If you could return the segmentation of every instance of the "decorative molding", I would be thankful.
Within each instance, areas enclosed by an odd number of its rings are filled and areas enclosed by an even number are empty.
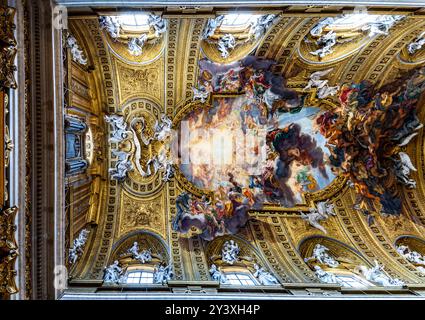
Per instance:
[[[6,296],[19,292],[15,282],[15,277],[18,273],[15,269],[15,261],[18,255],[18,246],[15,237],[16,226],[15,221],[18,210],[16,206],[11,208],[0,210],[0,296]]]

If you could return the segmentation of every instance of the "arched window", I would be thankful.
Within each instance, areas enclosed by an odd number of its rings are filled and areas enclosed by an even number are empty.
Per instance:
[[[334,274],[341,286],[349,288],[366,288],[374,285],[363,278],[354,274],[350,273],[334,273]]]
[[[121,28],[125,31],[130,32],[145,32],[149,31],[149,24],[148,20],[149,16],[148,14],[127,14],[119,16],[119,20],[121,24]]]
[[[228,14],[224,15],[224,18],[220,26],[220,30],[225,32],[228,31],[232,31],[246,28],[252,23],[256,21],[261,15],[255,14],[246,13],[242,13],[240,14]]]
[[[152,284],[153,282],[153,271],[149,270],[131,270],[133,271],[129,271],[127,275],[127,279],[126,283],[129,284]]]
[[[257,285],[257,283],[253,276],[252,277],[251,273],[245,272],[224,272],[224,274],[228,280],[228,284],[232,285],[247,286],[252,286]]]

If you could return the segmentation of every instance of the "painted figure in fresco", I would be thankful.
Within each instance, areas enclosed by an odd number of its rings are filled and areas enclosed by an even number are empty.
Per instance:
[[[282,129],[275,129],[267,134],[267,144],[280,155],[279,157],[274,175],[275,175],[278,186],[280,190],[279,197],[283,200],[279,201],[288,207],[293,206],[295,202],[294,198],[294,194],[287,184],[287,182],[292,173],[291,170],[291,164],[295,161],[303,165],[307,165],[318,169],[322,176],[326,179],[329,179],[325,167],[325,161],[324,154],[321,148],[317,146],[316,141],[310,135],[302,133],[301,128],[299,124],[292,124]],[[266,186],[272,188],[276,186]]]
[[[348,176],[353,183],[358,198],[356,206],[367,213],[369,223],[373,223],[371,216],[372,211],[390,215],[398,215],[401,211],[401,200],[397,194],[390,193],[388,183],[393,180],[389,176],[396,177],[398,181],[410,187],[414,187],[414,181],[409,178],[410,171],[415,169],[408,156],[403,153],[398,152],[398,147],[405,145],[411,141],[422,127],[416,115],[416,106],[419,97],[425,88],[425,79],[423,69],[409,71],[396,80],[377,89],[370,83],[366,81],[356,84],[342,86],[339,96],[340,108],[326,112],[316,119],[320,131],[327,140],[327,145],[331,153],[329,160],[336,170]]]

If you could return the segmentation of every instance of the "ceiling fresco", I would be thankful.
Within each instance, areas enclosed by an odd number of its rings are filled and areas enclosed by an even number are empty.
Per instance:
[[[407,266],[398,267],[394,260],[396,238],[404,234],[419,235],[424,232],[422,211],[425,207],[423,173],[423,110],[425,83],[423,28],[425,21],[405,14],[377,13],[285,15],[277,10],[248,12],[238,17],[229,11],[183,18],[154,12],[144,17],[122,17],[99,10],[96,17],[73,17],[70,30],[76,39],[90,67],[102,109],[97,113],[105,138],[92,142],[94,149],[99,142],[105,150],[105,166],[97,172],[102,178],[97,202],[98,212],[97,223],[91,225],[90,246],[71,269],[74,279],[102,279],[106,266],[125,266],[129,257],[117,255],[144,231],[149,235],[149,243],[155,243],[155,253],[166,277],[177,279],[207,280],[224,261],[205,255],[231,236],[256,248],[255,259],[246,258],[245,266],[253,270],[273,270],[278,282],[317,281],[314,264],[304,262],[316,243],[303,240],[326,235],[343,243],[359,256],[352,261],[369,261],[370,268],[379,254],[395,277]],[[414,269],[403,279],[418,282],[419,272]],[[88,70],[77,58],[71,67]]]

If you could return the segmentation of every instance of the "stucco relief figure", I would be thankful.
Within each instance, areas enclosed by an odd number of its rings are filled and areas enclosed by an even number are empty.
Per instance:
[[[332,68],[326,70],[314,72],[310,76],[308,83],[304,89],[305,90],[307,90],[313,88],[317,88],[317,96],[319,99],[323,99],[334,95],[338,92],[339,88],[339,86],[329,86],[328,81],[329,80],[322,80],[321,78],[331,72],[333,70]]]
[[[239,257],[240,249],[237,243],[233,240],[229,240],[224,243],[222,249],[222,260],[227,263],[232,265],[233,264],[239,260]]]
[[[324,28],[328,26],[333,24],[335,20],[336,19],[332,17],[328,17],[322,20],[312,28],[310,32],[311,36],[316,37],[320,37],[322,34]]]
[[[310,257],[304,259],[305,263],[306,262],[313,260],[330,267],[335,268],[339,266],[339,262],[334,258],[330,255],[328,253],[329,249],[323,245],[319,244],[316,244],[313,250],[313,255]]]
[[[160,118],[160,121],[156,121],[155,125],[154,126],[154,139],[158,140],[159,141],[164,141],[169,137],[170,137],[172,125],[172,121],[164,114],[162,114]]]
[[[171,264],[167,265],[163,264],[159,264],[161,265],[156,266],[154,272],[153,278],[153,282],[159,284],[166,284],[167,282],[168,281],[172,279],[173,275],[172,266]]]
[[[163,34],[162,33],[166,32],[166,24],[165,20],[161,17],[153,14],[149,14],[148,22],[149,26],[153,28],[155,33],[155,37],[157,38],[161,36]]]
[[[68,48],[70,48],[72,59],[76,62],[82,65],[87,65],[88,61],[84,54],[82,49],[79,46],[75,37],[71,35],[68,35],[66,39],[66,44]]]
[[[69,249],[69,260],[70,264],[74,264],[83,253],[83,250],[85,245],[88,238],[88,234],[91,232],[86,229],[82,229],[77,238],[73,240],[73,247]]]
[[[381,15],[374,21],[369,23],[362,27],[362,31],[367,31],[370,38],[376,35],[388,35],[389,33],[390,28],[392,28],[396,23],[404,18],[404,16],[400,15]]]
[[[233,35],[231,34],[226,34],[221,37],[220,38],[217,44],[217,47],[220,53],[222,58],[228,58],[230,51],[231,51],[235,48],[236,44],[236,41]]]
[[[106,115],[104,116],[105,122],[109,123],[112,127],[112,132],[111,130],[112,137],[108,140],[111,142],[120,142],[129,137],[130,131],[129,132],[127,128],[127,124],[125,121],[123,116],[115,115],[117,114],[113,114],[111,115]]]
[[[404,184],[407,188],[411,189],[416,188],[416,181],[410,178],[410,172],[413,171],[417,171],[417,170],[412,163],[410,158],[409,155],[404,152],[399,152],[399,160],[395,160],[394,170],[398,181]]]
[[[199,89],[192,87],[193,95],[192,101],[199,100],[200,100],[202,104],[206,102],[208,98],[210,93],[208,92],[204,86],[200,86]]]
[[[113,151],[114,155],[118,156],[118,159],[114,168],[110,168],[109,170],[110,178],[119,181],[124,181],[126,177],[128,172],[134,170],[133,166],[130,159],[131,155],[128,153],[121,151]]]
[[[209,38],[214,34],[216,30],[221,24],[224,19],[224,15],[220,15],[213,19],[209,19],[205,27],[202,35],[202,39],[205,40]]]
[[[365,266],[360,266],[356,267],[355,272],[356,272],[364,276],[366,280],[370,281],[375,284],[381,286],[403,286],[404,282],[396,278],[392,278],[386,273],[381,265],[375,259],[375,266],[369,268]]]
[[[268,15],[263,15],[258,18],[254,23],[253,22],[249,31],[250,37],[251,39],[257,40],[261,38],[267,31],[272,25],[275,21],[277,17],[277,15],[273,14],[266,14]]]
[[[425,31],[424,31],[412,42],[408,44],[407,49],[410,55],[412,55],[414,54],[422,48],[425,44]]]
[[[102,16],[100,17],[99,18],[99,25],[101,30],[104,29],[108,32],[112,39],[116,40],[120,35],[121,24],[119,18],[120,17],[112,16]]]
[[[152,260],[152,256],[150,250],[144,250],[141,252],[139,252],[139,247],[138,242],[134,242],[132,247],[127,251],[130,253],[131,253],[133,258],[139,261],[143,264],[147,262],[153,261]]]
[[[128,52],[132,55],[136,57],[140,56],[143,52],[143,48],[147,40],[147,35],[145,34],[143,34],[139,37],[134,37],[129,39],[128,44]]]
[[[340,283],[334,274],[324,271],[320,266],[316,265],[314,267],[316,277],[323,283]]]
[[[329,31],[329,32],[323,35],[318,39],[316,40],[316,44],[319,48],[319,49],[309,52],[313,55],[319,56],[321,58],[325,57],[333,52],[333,48],[337,43],[337,36],[335,32],[333,31]]]
[[[423,265],[425,266],[425,256],[423,256],[419,253],[416,251],[411,251],[409,247],[404,245],[401,245],[396,247],[396,249],[398,253],[414,264]]]
[[[119,263],[116,259],[113,264],[109,266],[104,269],[104,275],[103,280],[105,284],[119,284],[125,282],[124,275],[124,269],[119,266]]]
[[[306,221],[313,227],[319,230],[320,230],[326,234],[327,232],[325,228],[320,224],[320,221],[326,220],[331,216],[336,216],[335,212],[334,211],[334,205],[326,202],[320,202],[316,204],[317,208],[311,208],[309,209],[310,213],[305,214],[301,211],[301,218]]]
[[[255,270],[254,275],[262,285],[278,285],[279,283],[277,279],[270,273],[267,271],[262,267],[257,264],[254,264],[254,268]]]
[[[163,170],[163,181],[167,182],[171,180],[171,179],[174,175],[175,171],[174,169],[172,159],[171,161],[167,155],[167,153],[165,147],[160,150],[158,154],[153,157],[154,158],[149,159],[146,165],[147,168],[145,176],[151,176],[152,174],[156,174],[159,170]],[[153,166],[153,173],[151,170],[151,166]]]
[[[211,279],[215,281],[219,281],[221,284],[225,284],[228,283],[228,280],[225,274],[221,272],[220,268],[218,267],[214,264],[212,264],[210,269],[209,270],[211,277]]]

